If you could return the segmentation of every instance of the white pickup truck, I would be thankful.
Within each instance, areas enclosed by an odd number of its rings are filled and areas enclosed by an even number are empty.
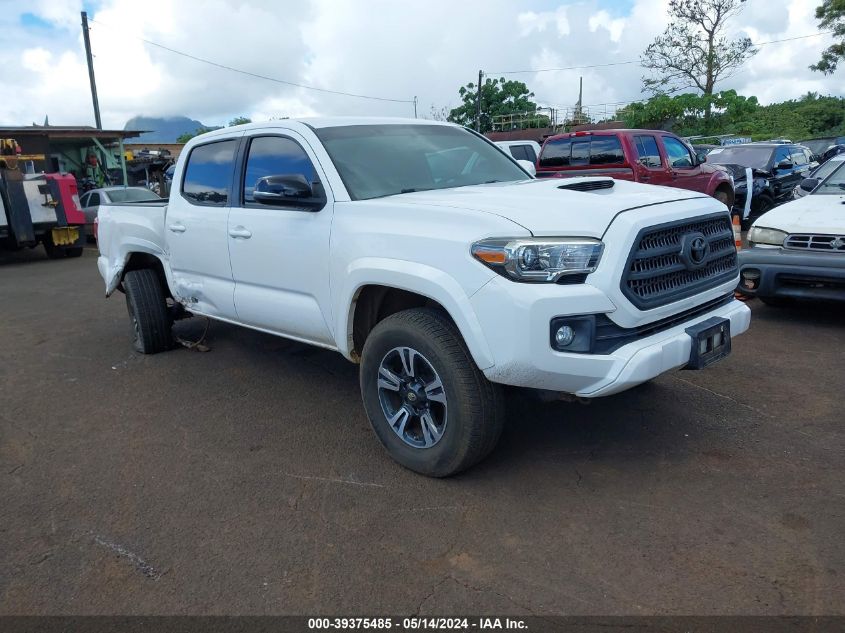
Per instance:
[[[518,162],[472,131],[449,124],[415,120],[323,118],[279,121],[226,128],[196,137],[185,146],[177,162],[169,202],[100,206],[98,266],[108,295],[119,289],[126,294],[136,351],[153,354],[172,347],[171,320],[181,312],[205,316],[337,351],[360,366],[362,400],[376,435],[396,462],[430,476],[446,476],[471,466],[494,448],[503,424],[502,384],[591,398],[617,393],[679,367],[698,369],[729,354],[731,338],[749,328],[750,311],[732,295],[739,279],[730,215],[725,206],[704,194],[596,177],[534,180]]]

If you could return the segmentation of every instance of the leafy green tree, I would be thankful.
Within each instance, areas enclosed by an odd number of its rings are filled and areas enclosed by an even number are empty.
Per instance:
[[[712,95],[717,82],[730,76],[757,52],[748,37],[729,39],[723,34],[728,21],[740,12],[743,0],[670,0],[668,10],[670,22],[665,31],[648,46],[641,56],[641,65],[654,72],[652,77],[643,77],[643,85],[645,90],[654,94],[679,92],[691,88],[696,89],[706,95]]]
[[[534,93],[529,90],[525,83],[513,80],[487,78],[481,88],[481,119],[479,128],[482,133],[492,130],[492,122],[495,116],[536,112],[537,106],[533,99]],[[476,128],[476,108],[477,86],[473,83],[469,83],[459,89],[459,94],[462,100],[462,105],[451,110],[448,116],[448,121],[472,128]],[[548,124],[548,117],[538,116],[530,118],[531,127],[542,127]]]
[[[194,137],[207,132],[212,131],[219,128],[216,128],[201,127],[192,132],[185,133],[176,138],[176,142],[182,144],[186,143]]]
[[[251,123],[252,121],[251,119],[243,116],[238,116],[229,121],[228,126],[233,126]]]
[[[822,4],[816,8],[815,15],[819,22],[819,30],[830,30],[839,41],[828,47],[822,54],[820,61],[809,68],[826,74],[832,74],[837,68],[839,60],[845,59],[845,0],[823,0]]]
[[[644,102],[631,104],[618,113],[628,127],[670,130],[682,136],[734,134],[751,137],[756,140],[763,140],[779,137],[786,137],[796,141],[816,137],[837,136],[845,134],[845,98],[819,95],[815,93],[808,93],[799,99],[761,106],[755,97],[745,97],[732,90],[709,95],[685,94],[673,96],[657,95]],[[708,107],[711,113],[707,118]]]

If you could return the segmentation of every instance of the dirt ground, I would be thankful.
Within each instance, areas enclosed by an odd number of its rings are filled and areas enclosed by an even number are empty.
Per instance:
[[[132,352],[123,295],[105,300],[93,250],[78,260],[48,261],[40,249],[0,259],[0,614],[454,614],[845,614],[845,414],[845,326],[841,307],[769,308],[754,300],[751,331],[734,340],[732,357],[702,372],[678,371],[630,392],[584,405],[509,399],[506,433],[492,457],[460,477],[430,480],[399,468],[386,456],[370,429],[359,398],[356,367],[336,354],[218,323],[210,325],[208,354],[184,349],[146,358]],[[204,324],[196,318],[178,325],[184,336],[198,336]]]

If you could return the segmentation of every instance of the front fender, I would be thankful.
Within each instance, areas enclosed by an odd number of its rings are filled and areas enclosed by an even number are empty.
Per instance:
[[[338,350],[351,361],[353,321],[356,302],[361,289],[368,285],[381,285],[419,294],[437,302],[446,310],[457,326],[477,366],[483,370],[494,365],[494,359],[469,298],[478,288],[469,293],[449,274],[441,270],[427,265],[401,260],[382,258],[362,258],[352,262],[346,269],[343,284],[337,295],[333,313],[336,317],[335,328]]]

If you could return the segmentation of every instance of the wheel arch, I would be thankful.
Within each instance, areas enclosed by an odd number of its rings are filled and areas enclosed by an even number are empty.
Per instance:
[[[454,278],[443,271],[427,266],[404,261],[390,260],[389,264],[385,262],[367,262],[350,268],[339,302],[335,327],[338,349],[346,358],[358,363],[363,345],[372,328],[383,319],[401,310],[417,307],[433,307],[441,310],[454,322],[479,369],[485,369],[494,365],[494,359],[466,293]]]

